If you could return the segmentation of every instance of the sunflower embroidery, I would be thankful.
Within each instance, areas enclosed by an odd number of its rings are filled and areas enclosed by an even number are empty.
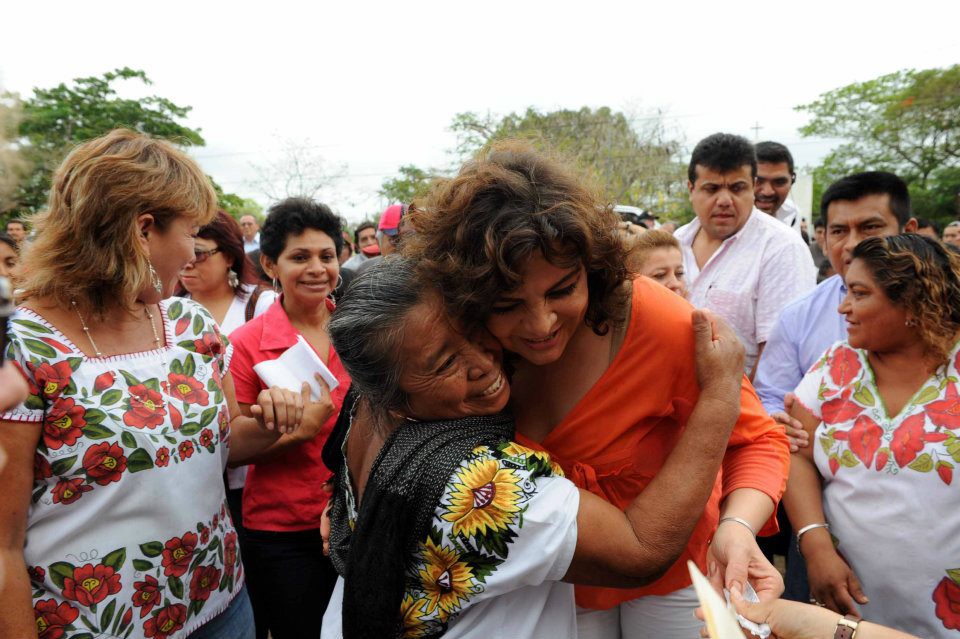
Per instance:
[[[504,532],[515,520],[523,494],[520,484],[521,478],[514,470],[502,467],[495,458],[483,458],[471,461],[456,473],[443,520],[453,523],[453,534],[466,536],[485,535],[489,532]]]
[[[404,639],[412,639],[427,636],[432,630],[431,624],[425,623],[427,615],[424,610],[429,603],[427,599],[413,597],[408,591],[404,596],[401,606],[401,620]]]
[[[428,538],[422,549],[422,566],[418,572],[427,603],[425,612],[429,614],[437,610],[440,620],[444,621],[467,601],[475,582],[472,568],[467,563],[462,561],[456,550],[436,545]]]

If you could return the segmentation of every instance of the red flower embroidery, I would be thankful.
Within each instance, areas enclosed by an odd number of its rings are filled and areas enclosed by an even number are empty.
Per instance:
[[[180,443],[178,450],[181,461],[191,457],[195,450],[193,442],[188,440]]]
[[[204,406],[208,404],[208,393],[204,388],[202,383],[194,378],[182,374],[172,373],[168,377],[171,394],[187,403],[199,404]]]
[[[175,328],[175,334],[178,336],[182,334],[190,324],[191,315],[185,315],[177,321]]]
[[[50,409],[44,422],[43,431],[44,444],[51,450],[59,450],[63,445],[73,446],[82,435],[82,430],[86,423],[84,417],[85,411],[83,407],[76,404],[73,398],[58,398]]]
[[[844,347],[840,347],[834,353],[830,360],[829,371],[830,378],[836,386],[847,386],[855,379],[861,368],[858,355],[854,350]]]
[[[189,596],[190,600],[207,600],[211,592],[219,586],[221,571],[211,565],[198,567],[194,572],[191,580]]]
[[[828,464],[831,471],[831,474],[835,475],[839,469],[840,463],[839,465],[839,460],[835,457],[829,457]]]
[[[72,368],[68,362],[64,361],[52,365],[45,362],[35,369],[34,374],[37,384],[44,396],[51,399],[58,397],[69,384],[72,373]]]
[[[954,383],[951,382],[946,385],[946,391],[944,399],[931,402],[925,405],[925,410],[931,421],[934,425],[950,429],[954,429],[960,426],[960,396]]]
[[[121,590],[120,575],[115,572],[114,568],[101,564],[88,564],[75,568],[73,576],[64,578],[63,597],[77,601],[86,608],[103,600],[109,595],[115,594]]]
[[[197,535],[191,532],[187,532],[181,537],[176,537],[172,538],[165,543],[162,562],[165,576],[173,576],[180,577],[187,571],[189,564],[197,543]]]
[[[134,582],[134,588],[135,592],[132,596],[132,606],[141,608],[140,615],[141,619],[148,615],[153,608],[161,602],[161,595],[157,579],[147,574],[143,581]]]
[[[115,379],[115,374],[112,372],[105,372],[95,378],[94,385],[94,391],[101,392],[114,385]]]
[[[212,431],[208,428],[204,428],[201,432],[199,438],[199,442],[201,446],[206,447],[210,446],[213,441],[212,439],[213,435]]]
[[[44,456],[38,452],[35,453],[34,466],[34,481],[40,481],[52,477],[52,469],[50,463]]]
[[[127,461],[122,447],[114,443],[103,442],[89,447],[86,452],[83,459],[83,467],[89,479],[102,486],[119,481],[127,465]]]
[[[222,349],[222,344],[216,334],[212,332],[207,332],[202,335],[200,339],[194,340],[194,349],[197,354],[204,355],[210,355],[219,354]]]
[[[945,628],[956,630],[960,630],[960,586],[949,578],[945,577],[940,582],[934,591],[932,597],[936,605],[935,614],[943,621]]]
[[[39,639],[60,639],[66,633],[65,628],[78,618],[79,612],[76,608],[64,602],[59,604],[54,599],[38,600],[34,606],[34,611]]]
[[[28,567],[28,575],[32,581],[38,583],[42,583],[45,578],[45,571],[42,567],[38,566]]]
[[[924,413],[919,413],[904,419],[901,425],[895,429],[890,446],[897,464],[901,467],[906,466],[915,459],[917,455],[924,447],[923,437],[924,433]]]
[[[121,623],[121,628],[122,628],[130,624],[132,617],[133,609],[131,608],[124,613]]]
[[[230,575],[233,573],[234,567],[237,561],[237,533],[231,532],[224,536],[223,544],[224,552],[224,560],[225,574]]]
[[[201,544],[207,544],[209,540],[210,536],[210,528],[206,526],[201,525],[200,530],[200,540]]]
[[[82,478],[76,478],[72,479],[62,479],[56,484],[52,490],[53,500],[54,503],[70,504],[76,501],[81,497],[83,493],[91,491],[93,487],[85,483]]]
[[[889,459],[889,455],[887,451],[882,449],[877,456],[876,465],[875,467],[877,471],[882,471],[886,466]]]
[[[937,463],[936,470],[940,478],[945,484],[949,485],[952,483],[953,473],[953,465],[947,462],[941,462],[943,461]]]
[[[150,639],[165,639],[182,628],[186,620],[187,612],[186,606],[179,604],[173,604],[160,609],[157,615],[144,623],[144,636]]]
[[[181,412],[171,403],[169,407],[170,409],[170,413],[171,423],[174,430],[179,430],[182,425],[183,419]]]
[[[846,422],[860,414],[864,410],[861,406],[850,400],[852,389],[848,388],[842,392],[840,397],[828,401],[823,403],[821,410],[823,421],[828,424],[834,424]]]
[[[125,424],[132,427],[153,429],[163,423],[166,412],[161,394],[140,384],[129,387],[130,399],[130,407],[125,413],[123,419]]]
[[[170,457],[170,453],[168,447],[160,447],[157,451],[155,461],[155,465],[158,467],[166,467],[169,463]]]
[[[883,433],[882,428],[866,415],[862,415],[856,419],[854,427],[849,431],[849,442],[850,450],[868,467],[872,464],[874,455],[880,446]]]
[[[221,441],[225,440],[229,431],[229,425],[225,409],[221,409],[218,414],[218,426],[220,439]]]

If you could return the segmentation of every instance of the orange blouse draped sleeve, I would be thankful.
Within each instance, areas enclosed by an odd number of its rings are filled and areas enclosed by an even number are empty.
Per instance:
[[[699,388],[696,380],[691,306],[677,295],[641,276],[633,284],[632,313],[623,345],[609,368],[560,424],[539,445],[517,434],[521,443],[548,451],[577,486],[594,493],[622,510],[649,484],[675,445],[697,401]],[[692,559],[704,572],[707,546],[718,523],[720,501],[733,490],[746,487],[764,492],[777,504],[785,487],[789,466],[789,448],[784,430],[767,415],[746,376],[741,387],[741,414],[731,436],[723,465],[705,509],[683,554],[662,578],[643,588],[627,589],[576,586],[577,604],[590,609],[607,609],[644,595],[663,595],[691,585],[685,562]],[[760,534],[773,534],[777,529],[775,515],[764,527]]]

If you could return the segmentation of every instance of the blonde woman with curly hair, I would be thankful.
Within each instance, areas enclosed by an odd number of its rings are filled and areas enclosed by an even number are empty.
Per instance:
[[[221,476],[227,459],[251,457],[300,424],[327,418],[333,406],[303,401],[307,392],[263,390],[249,418],[238,407],[229,370],[232,349],[207,311],[191,300],[170,299],[182,268],[195,257],[194,237],[216,212],[216,197],[209,180],[193,161],[171,145],[131,131],[118,130],[74,148],[55,173],[47,211],[37,217],[37,237],[25,257],[22,273],[23,302],[11,319],[5,355],[29,383],[26,401],[0,414],[0,506],[4,521],[0,532],[0,637],[58,637],[76,631],[98,636],[252,638],[253,622],[237,548],[237,535],[228,515]]]
[[[957,361],[960,332],[960,258],[938,241],[914,234],[866,239],[855,248],[845,278],[847,293],[838,310],[847,318],[848,339],[831,347],[798,385],[793,413],[816,443],[794,453],[785,504],[806,561],[813,600],[842,614],[851,614],[930,638],[955,637],[960,627],[960,496],[954,481],[954,466],[960,462],[960,374]]]

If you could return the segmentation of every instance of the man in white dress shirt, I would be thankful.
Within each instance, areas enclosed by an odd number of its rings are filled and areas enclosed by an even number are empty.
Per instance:
[[[731,324],[746,349],[745,369],[752,380],[757,361],[782,308],[794,299],[815,287],[816,271],[808,248],[799,234],[769,215],[754,208],[757,161],[753,145],[741,136],[717,133],[699,142],[693,152],[688,169],[688,187],[696,219],[675,232],[681,246],[691,304],[713,310]]]
[[[771,141],[756,143],[757,169],[757,177],[755,187],[755,204],[756,208],[774,217],[798,232],[801,231],[802,218],[797,207],[789,197],[792,187],[796,180],[796,176],[793,157],[788,148],[782,144]]]

